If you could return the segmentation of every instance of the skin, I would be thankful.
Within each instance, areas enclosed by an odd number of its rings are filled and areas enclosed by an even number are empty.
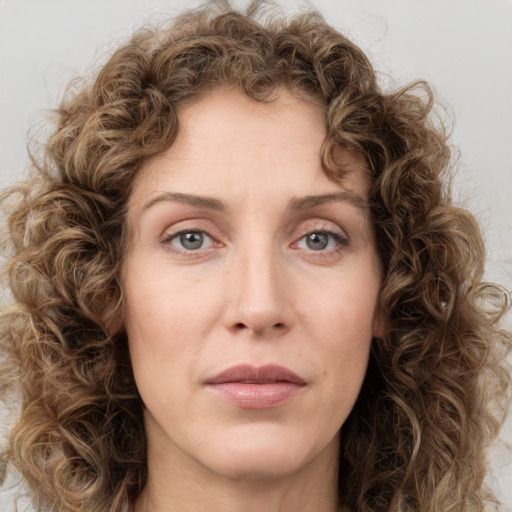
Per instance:
[[[369,183],[364,159],[350,152],[339,153],[346,173],[340,185],[327,178],[320,164],[320,150],[325,134],[324,109],[281,91],[272,103],[257,103],[235,90],[216,90],[179,110],[180,130],[174,145],[143,167],[135,180],[127,214],[130,237],[123,269],[125,304],[124,320],[136,382],[145,406],[145,421],[148,443],[148,483],[135,505],[135,511],[237,511],[338,511],[337,480],[339,430],[355,403],[365,374],[372,336],[378,335],[377,307],[380,273],[371,220],[366,203]],[[240,362],[258,365],[272,363],[290,368],[306,382],[297,393],[278,407],[248,409],[232,404],[211,391],[205,380]],[[179,233],[201,232],[200,247],[186,250]],[[307,235],[315,232],[327,246],[310,244]],[[304,201],[305,196],[328,195],[319,201]],[[197,201],[196,196],[212,198],[211,202]]]

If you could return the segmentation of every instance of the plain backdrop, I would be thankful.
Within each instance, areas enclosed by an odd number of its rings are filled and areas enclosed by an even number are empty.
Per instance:
[[[309,4],[317,6],[329,22],[345,33],[365,50],[375,65],[385,87],[396,87],[416,79],[425,79],[433,84],[453,130],[452,141],[460,150],[456,183],[456,198],[475,213],[483,228],[489,251],[487,276],[512,290],[512,0],[314,0]],[[178,0],[0,0],[0,188],[22,178],[27,165],[26,145],[28,128],[39,127],[47,109],[56,107],[69,80],[82,74],[96,62],[104,62],[118,42],[127,38],[134,29],[145,23],[164,19],[197,2]],[[503,430],[504,441],[497,444],[491,455],[494,472],[493,483],[505,505],[503,510],[512,510],[512,449],[506,445],[512,443],[512,420]],[[295,1],[279,1],[286,11],[298,8]],[[0,509],[8,511],[6,493],[0,495]],[[510,314],[506,324],[512,326]],[[240,0],[233,5],[245,5]]]

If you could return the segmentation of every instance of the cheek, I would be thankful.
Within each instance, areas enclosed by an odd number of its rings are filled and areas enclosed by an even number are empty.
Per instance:
[[[304,294],[302,301],[302,309],[310,324],[326,339],[330,340],[336,348],[357,349],[359,342],[364,342],[372,337],[372,331],[376,310],[378,294],[378,279],[360,280],[347,278],[322,283],[325,286],[318,286],[315,293]]]
[[[203,327],[209,316],[215,316],[219,309],[218,298],[218,285],[212,278],[204,279],[185,269],[180,272],[166,265],[155,266],[146,270],[139,265],[134,267],[133,277],[125,279],[124,293],[126,306],[125,313],[126,325],[128,329],[132,327],[139,330],[143,333],[148,329],[159,336],[172,328],[173,335]]]
[[[366,371],[372,338],[371,323],[367,320],[362,318],[360,322],[350,315],[350,311],[345,310],[343,315],[339,315],[332,319],[331,327],[325,329],[323,349],[324,366],[328,379],[334,381],[335,387],[338,391],[342,388],[343,392],[353,390],[357,393]]]
[[[305,323],[307,327],[307,338],[315,341],[315,352],[319,358],[318,363],[323,366],[325,379],[331,384],[335,394],[342,392],[345,396],[350,395],[357,395],[366,371],[373,332],[373,328],[378,292],[378,279],[373,279],[366,281],[347,278],[342,282],[331,282],[331,286],[326,286],[321,293],[305,296],[304,300],[309,306]]]
[[[126,278],[124,290],[125,302],[125,328],[127,333],[132,363],[137,381],[152,381],[163,376],[167,379],[186,366],[186,362],[194,358],[203,346],[206,338],[219,316],[220,306],[217,294],[212,292],[213,283],[203,280],[180,278],[179,272],[171,274],[166,268],[160,270],[153,268],[151,272],[144,272],[133,272],[134,278]]]

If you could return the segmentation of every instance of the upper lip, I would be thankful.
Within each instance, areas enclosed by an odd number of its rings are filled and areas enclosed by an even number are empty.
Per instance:
[[[206,384],[220,384],[237,382],[251,384],[260,384],[280,382],[287,382],[303,386],[307,383],[295,373],[289,369],[280,365],[270,364],[259,366],[247,364],[236,365],[225,370],[213,377],[206,380]]]

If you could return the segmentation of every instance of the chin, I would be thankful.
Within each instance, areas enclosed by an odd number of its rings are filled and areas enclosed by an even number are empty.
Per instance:
[[[296,473],[307,463],[295,454],[286,453],[282,450],[277,453],[269,453],[265,451],[254,451],[242,450],[238,453],[230,453],[215,462],[211,468],[215,473],[224,478],[233,481],[281,479]]]
[[[337,436],[330,442],[312,442],[312,438],[304,439],[300,436],[286,435],[269,432],[258,432],[250,432],[240,433],[236,436],[230,436],[229,442],[211,445],[207,456],[206,465],[217,474],[227,479],[236,481],[252,480],[280,479],[299,472],[314,460],[328,452],[332,456],[332,450],[336,451],[335,457],[337,458]]]

